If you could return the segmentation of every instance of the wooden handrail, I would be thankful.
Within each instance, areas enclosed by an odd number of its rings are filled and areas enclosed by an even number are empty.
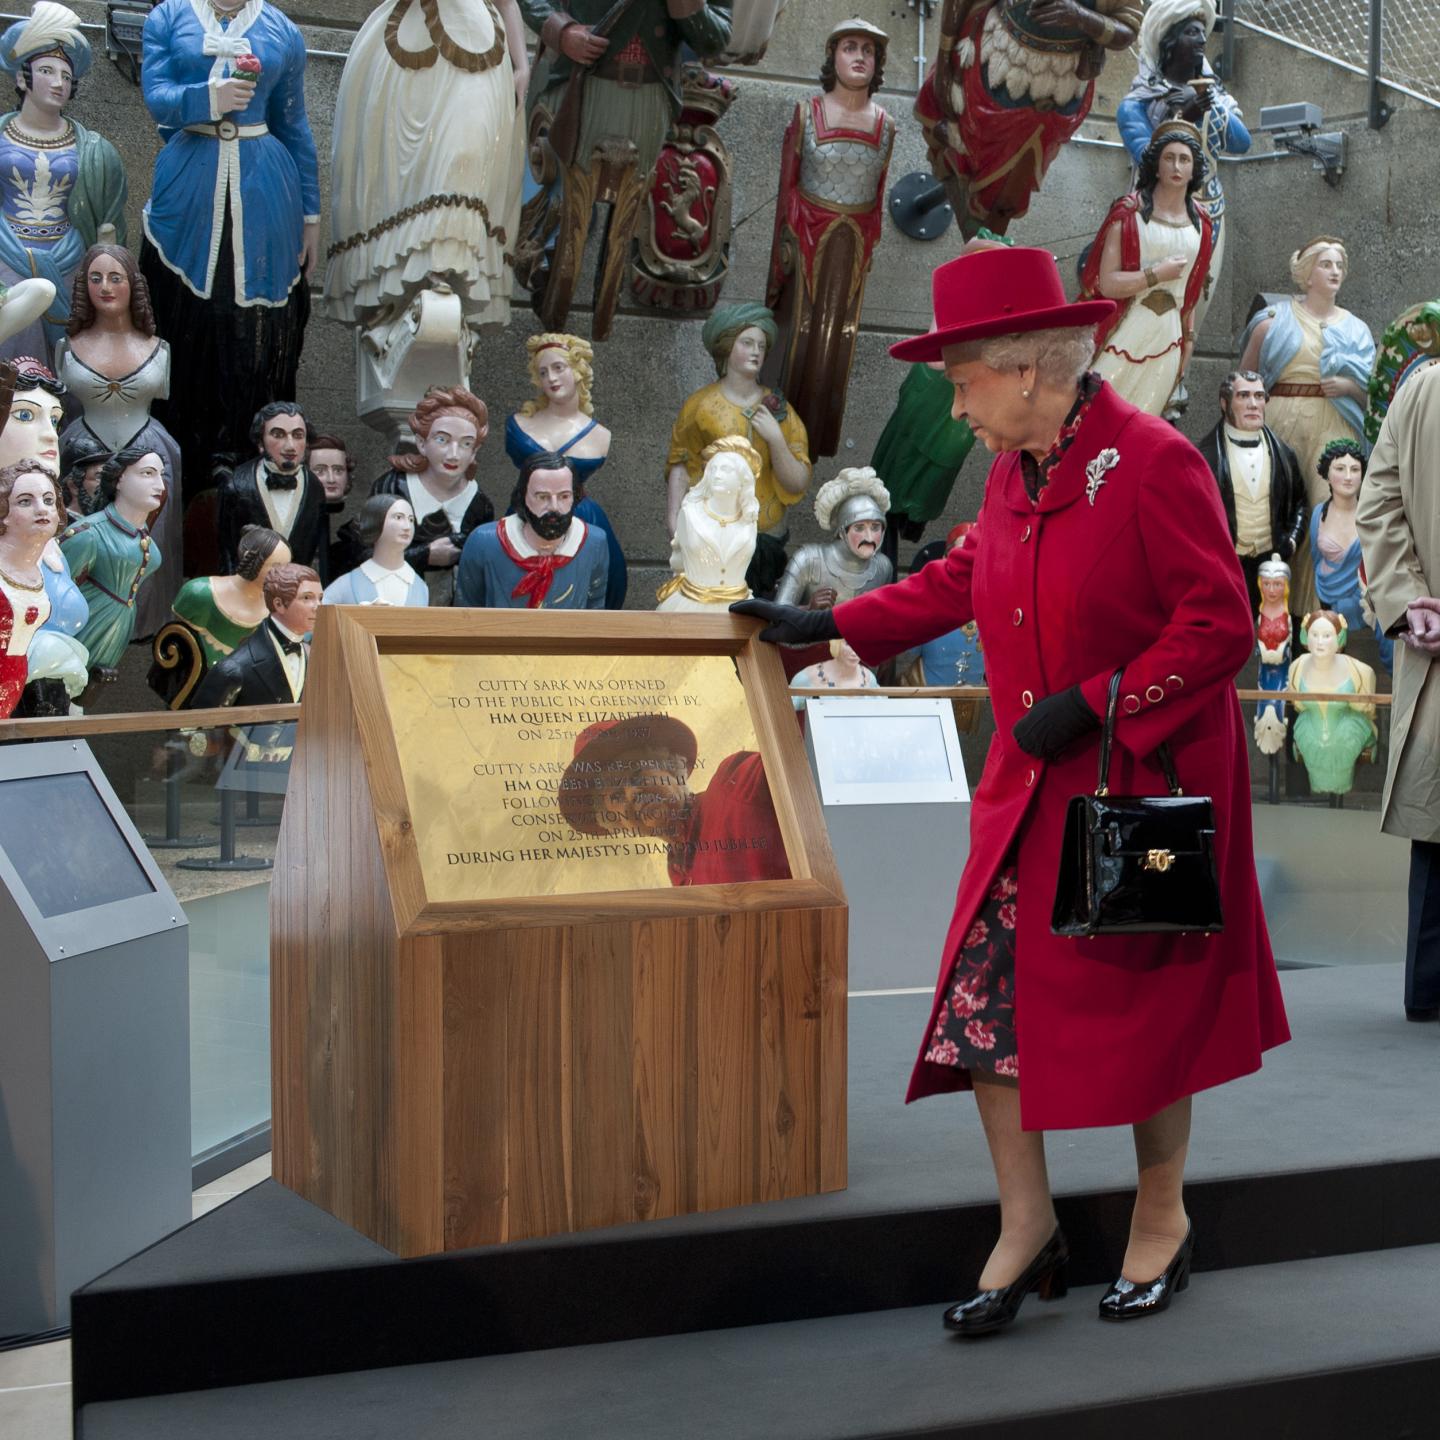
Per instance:
[[[176,711],[128,712],[72,717],[47,717],[0,721],[0,741],[70,738],[112,734],[173,731],[292,721],[300,717],[300,705],[278,705],[220,707]]]
[[[124,712],[76,717],[50,717],[0,721],[0,743],[21,740],[72,738],[112,734],[160,732],[294,721],[300,716],[299,704],[146,712]],[[938,686],[934,687],[796,688],[789,693],[800,698],[882,697],[973,700],[988,698],[991,692],[985,686]],[[1358,697],[1354,694],[1237,689],[1237,697],[1244,703],[1267,701],[1342,702],[1353,703]],[[1386,708],[1392,704],[1391,694],[1377,694],[1364,697],[1364,703]]]
[[[1389,694],[1373,694],[1361,696],[1354,692],[1344,693],[1281,691],[1270,691],[1237,688],[1237,697],[1243,702],[1278,700],[1289,702],[1303,701],[1308,703],[1323,702],[1342,702],[1353,703],[1359,700],[1364,704],[1385,707],[1391,706],[1393,697]]]

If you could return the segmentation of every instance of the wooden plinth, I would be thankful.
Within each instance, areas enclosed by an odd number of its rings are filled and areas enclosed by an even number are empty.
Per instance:
[[[405,1257],[844,1188],[846,1175],[846,908],[778,661],[746,622],[711,617],[581,616],[581,641],[593,653],[732,653],[743,676],[793,880],[473,904],[427,902],[377,672],[381,651],[465,648],[553,654],[577,647],[575,618],[543,612],[407,612],[324,607],[317,628],[272,888],[273,1160],[278,1181]]]

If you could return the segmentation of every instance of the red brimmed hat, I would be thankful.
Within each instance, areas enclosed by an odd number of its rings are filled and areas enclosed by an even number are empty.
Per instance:
[[[996,247],[965,254],[936,268],[932,278],[934,326],[928,333],[891,345],[889,354],[904,361],[936,361],[945,345],[1041,329],[1092,326],[1111,318],[1117,306],[1107,299],[1067,303],[1055,257],[1042,248]]]
[[[561,780],[557,799],[564,821],[576,832],[598,836],[604,833],[594,817],[604,780],[603,771],[610,761],[641,751],[661,751],[681,756],[688,772],[693,770],[697,757],[697,742],[693,731],[680,720],[663,714],[642,714],[594,723],[577,735],[572,760]]]

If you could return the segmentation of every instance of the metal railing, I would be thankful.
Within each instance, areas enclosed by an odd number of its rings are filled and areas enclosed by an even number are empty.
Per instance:
[[[1381,92],[1387,89],[1440,109],[1440,51],[1434,43],[1436,24],[1440,19],[1440,0],[1225,0],[1226,38],[1222,70],[1232,64],[1235,27],[1267,37],[1365,78],[1369,87],[1368,120],[1371,129],[1383,126],[1392,113]]]

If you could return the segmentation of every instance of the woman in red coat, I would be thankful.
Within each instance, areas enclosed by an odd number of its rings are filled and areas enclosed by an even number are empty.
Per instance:
[[[1253,621],[1214,482],[1197,451],[1171,427],[1127,404],[1087,369],[1095,326],[1113,311],[1107,299],[1067,306],[1054,259],[1044,250],[996,248],[962,256],[934,272],[935,330],[891,348],[904,361],[943,359],[956,393],[953,411],[996,456],[977,525],[943,562],[823,613],[745,601],[734,608],[771,621],[761,638],[807,644],[839,632],[870,665],[975,619],[985,645],[996,732],[972,806],[971,845],[908,1098],[973,1087],[1000,1187],[1002,1231],[971,1298],[945,1311],[946,1326],[968,1336],[1009,1324],[1026,1293],[1063,1294],[1067,1251],[1051,1202],[1042,1135],[1046,1129],[1133,1124],[1139,1183],[1122,1273],[1100,1304],[1102,1318],[1121,1319],[1160,1312],[1188,1281],[1192,1238],[1181,1195],[1193,1093],[1257,1070],[1263,1050],[1289,1038],[1253,866],[1248,757],[1234,680],[1253,646]],[[1099,718],[1112,672],[1124,667],[1110,787],[1117,794],[1165,794],[1155,747],[1168,741],[1185,793],[1213,797],[1225,933],[1068,939],[1050,933],[1066,805],[1095,786]]]

